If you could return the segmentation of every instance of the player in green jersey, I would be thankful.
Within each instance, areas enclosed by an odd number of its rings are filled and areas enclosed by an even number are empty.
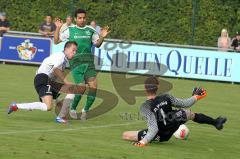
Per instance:
[[[54,43],[57,44],[63,41],[69,40],[77,42],[78,46],[77,52],[73,59],[68,63],[70,63],[70,67],[75,83],[85,83],[89,86],[89,90],[86,103],[83,109],[82,108],[81,120],[86,120],[87,116],[87,113],[92,105],[94,101],[96,96],[97,86],[96,72],[94,62],[94,56],[91,51],[93,45],[100,47],[104,39],[109,33],[109,27],[104,27],[101,31],[99,36],[95,29],[90,26],[86,25],[86,11],[78,8],[75,12],[75,16],[76,26],[70,27],[61,34],[59,32],[63,22],[59,19],[56,20],[55,24],[57,28],[56,29],[54,37]],[[77,114],[76,109],[81,97],[80,93],[79,95],[68,94],[64,100],[62,108],[60,112],[59,117],[65,117],[67,112],[66,113],[66,109],[70,104],[70,114],[72,118],[77,119]]]

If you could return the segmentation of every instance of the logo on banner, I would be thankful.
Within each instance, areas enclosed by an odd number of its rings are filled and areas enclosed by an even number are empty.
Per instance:
[[[22,43],[20,44],[22,45],[17,46],[17,48],[18,54],[20,59],[25,60],[32,60],[36,54],[37,48],[32,45],[34,44],[29,42],[31,41],[28,39],[27,39]]]

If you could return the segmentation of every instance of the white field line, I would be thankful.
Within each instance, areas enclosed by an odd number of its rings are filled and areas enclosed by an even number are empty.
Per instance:
[[[138,121],[134,122],[118,124],[109,124],[105,125],[91,126],[81,127],[75,128],[59,129],[61,128],[57,129],[48,129],[32,130],[22,130],[8,131],[4,131],[6,132],[2,131],[0,133],[0,135],[4,135],[17,134],[28,133],[32,133],[49,132],[64,132],[71,131],[84,130],[91,129],[106,128],[122,126],[132,125],[140,122],[141,121]]]
[[[107,128],[114,127],[125,126],[132,125],[143,122],[144,121],[134,121],[136,122],[131,122],[119,124],[110,124],[94,126],[89,126],[74,128],[70,128],[60,129],[62,128],[56,129],[47,129],[29,130],[22,130],[4,131],[0,131],[0,135],[8,135],[15,134],[32,133],[50,132],[64,132],[71,131],[86,130],[90,129]],[[237,130],[233,132],[225,131],[223,130],[222,134],[223,133],[225,135],[235,136],[239,136],[239,131]],[[214,131],[218,131],[213,127],[203,127],[203,125],[200,129],[201,129],[201,132],[207,132],[213,129]],[[199,129],[197,125],[198,124],[194,125],[193,123],[189,123],[189,125],[191,125],[193,129]],[[207,134],[213,136],[217,136],[220,134],[211,133]],[[67,124],[66,126],[72,126]],[[191,133],[191,128],[190,131]]]

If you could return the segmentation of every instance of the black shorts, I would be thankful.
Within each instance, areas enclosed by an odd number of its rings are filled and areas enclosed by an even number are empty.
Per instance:
[[[187,119],[187,116],[185,111],[181,109],[179,110],[173,110],[173,114],[175,115],[175,119],[170,122],[165,126],[159,126],[159,130],[155,137],[154,137],[152,141],[157,141],[161,142],[168,141],[174,133],[179,127],[182,124],[186,123]],[[138,132],[138,140],[140,140],[144,138],[147,133],[148,129],[144,129]]]
[[[174,127],[176,128],[171,130],[165,131],[159,131],[156,135],[152,140],[151,142],[154,141],[162,142],[167,141],[171,138],[174,132],[178,129],[180,125],[176,127]],[[144,138],[147,133],[148,129],[144,129],[138,132],[138,141],[139,141]]]
[[[41,73],[42,74],[38,74],[35,76],[34,83],[35,88],[39,96],[40,101],[42,101],[41,98],[47,95],[53,96],[53,99],[57,99],[57,97],[61,94],[57,93],[60,91],[58,89],[54,89],[52,86],[51,82],[48,76],[48,75]]]

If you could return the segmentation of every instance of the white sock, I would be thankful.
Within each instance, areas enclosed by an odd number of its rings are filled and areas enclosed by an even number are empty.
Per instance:
[[[68,112],[69,112],[69,108],[73,100],[74,99],[66,98],[65,98],[63,102],[62,107],[58,116],[62,118],[67,116]]]
[[[84,107],[82,110],[82,112],[86,112],[88,111],[85,111]]]
[[[27,103],[17,104],[18,109],[32,110],[37,109],[38,110],[47,111],[47,105],[45,103],[39,102],[34,102],[32,103]]]

